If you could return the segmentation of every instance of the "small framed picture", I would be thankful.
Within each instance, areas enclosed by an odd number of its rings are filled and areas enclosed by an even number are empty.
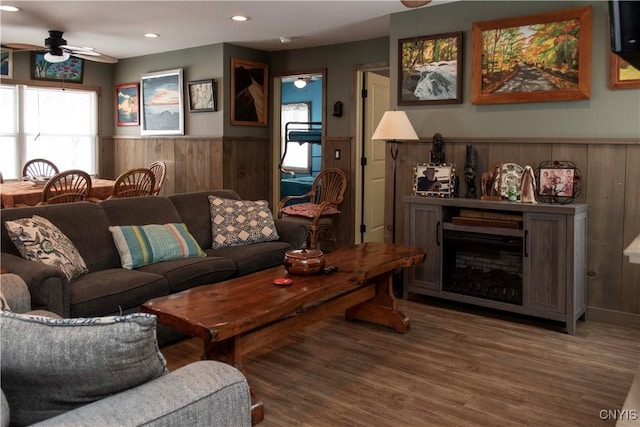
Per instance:
[[[128,83],[124,84],[120,84],[115,86],[116,116],[117,126],[130,126],[139,125],[139,83]]]
[[[216,85],[215,80],[211,79],[206,80],[192,81],[188,83],[189,111],[192,112],[209,112],[217,110],[216,89]]]
[[[540,201],[550,203],[557,203],[564,204],[569,203],[575,199],[580,193],[581,174],[579,169],[571,161],[545,161],[540,164],[536,172],[538,183],[537,196]]]
[[[453,187],[452,176],[454,169],[454,165],[448,164],[438,164],[418,163],[414,169],[413,194],[416,195],[439,197],[451,197],[453,193]]]
[[[12,79],[13,59],[13,51],[10,49],[1,48],[0,51],[0,76],[2,77]]]

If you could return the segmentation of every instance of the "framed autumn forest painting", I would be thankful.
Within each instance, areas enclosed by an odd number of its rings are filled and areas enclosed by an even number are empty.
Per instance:
[[[476,22],[472,24],[472,104],[487,104],[562,101],[586,99],[590,99],[591,73],[591,42],[592,8],[587,6],[522,17],[501,19],[492,21]]]
[[[636,68],[614,53],[610,53],[610,83],[609,87],[612,89],[625,89],[640,88],[640,70]]]
[[[400,39],[398,49],[399,54],[398,105],[420,105],[461,103],[462,69],[462,32],[455,32],[426,36]]]

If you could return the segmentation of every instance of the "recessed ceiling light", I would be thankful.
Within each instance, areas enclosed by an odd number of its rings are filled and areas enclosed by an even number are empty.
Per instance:
[[[6,5],[0,5],[0,10],[2,11],[11,12],[15,12],[20,11],[20,8],[14,6]]]
[[[248,20],[249,20],[249,18],[245,16],[237,15],[233,16],[232,15],[231,19],[238,22],[244,22]]]
[[[145,32],[144,37],[151,38],[155,38],[159,37],[159,35],[154,33],[146,33]]]

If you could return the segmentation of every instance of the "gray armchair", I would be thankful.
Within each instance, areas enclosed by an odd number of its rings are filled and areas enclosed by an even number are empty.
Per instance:
[[[201,426],[251,426],[249,387],[245,378],[236,368],[223,363],[212,361],[199,361],[169,373],[161,373],[151,380],[68,411],[61,411],[56,415],[45,419],[40,415],[51,408],[39,408],[40,421],[32,424],[39,426],[115,426],[174,426],[178,425]],[[0,397],[0,426],[31,424],[22,421],[35,415],[29,413],[33,405],[23,405],[25,392],[19,383],[23,374],[27,380],[31,371],[42,370],[43,361],[36,362],[41,366],[31,369],[23,357],[16,365],[20,351],[15,349],[13,334],[24,334],[24,331],[8,332],[16,325],[9,322],[26,322],[28,328],[36,330],[49,327],[48,322],[58,326],[69,319],[63,319],[51,312],[31,311],[30,296],[26,284],[16,274],[1,274],[0,279],[0,300],[2,304],[0,315],[0,328],[5,321],[7,328],[0,337],[0,362],[3,382]],[[46,348],[41,351],[29,351],[29,353],[43,353],[51,356],[43,370],[55,370],[55,349]],[[61,319],[48,321],[44,318],[34,322],[15,312]],[[153,355],[157,350],[154,326],[151,331],[153,348],[148,351]],[[74,324],[63,325],[65,336],[74,334]],[[47,342],[38,337],[35,342],[47,347]],[[94,381],[101,388],[100,374],[96,374]],[[86,322],[76,329],[92,327]],[[21,367],[25,372],[15,372],[16,366]],[[159,355],[161,370],[164,359]],[[151,325],[155,326],[155,319],[141,319],[152,321]],[[126,322],[116,324],[121,328]],[[67,353],[74,350],[66,348]]]

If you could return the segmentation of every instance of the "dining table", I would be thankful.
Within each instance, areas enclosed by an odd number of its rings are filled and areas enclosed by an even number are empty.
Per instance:
[[[41,202],[44,185],[32,181],[24,180],[20,181],[5,182],[0,185],[0,196],[3,208],[10,208],[20,206],[34,206]],[[94,199],[104,200],[111,196],[113,187],[115,181],[111,180],[95,178],[92,177],[92,187],[90,197]]]

